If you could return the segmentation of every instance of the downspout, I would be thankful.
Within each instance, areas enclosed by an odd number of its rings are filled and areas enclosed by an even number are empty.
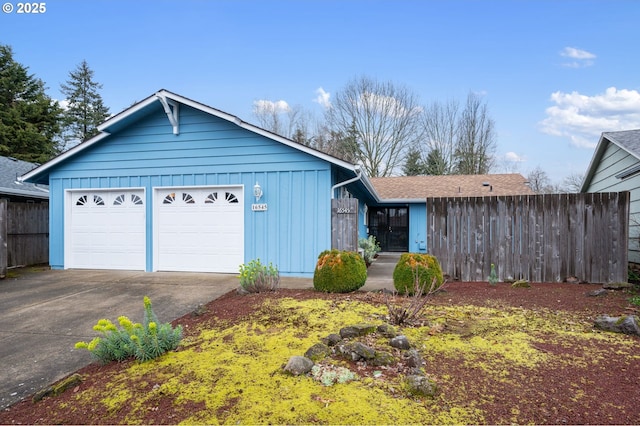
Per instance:
[[[362,176],[362,172],[360,167],[357,164],[355,167],[356,177],[350,179],[346,181],[335,184],[331,189],[331,199],[335,199],[335,190],[340,187],[344,186],[350,183],[360,180]]]

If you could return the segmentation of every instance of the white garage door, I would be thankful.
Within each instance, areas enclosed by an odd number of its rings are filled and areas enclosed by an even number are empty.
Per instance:
[[[66,198],[67,202],[65,232],[65,268],[116,269],[145,270],[145,241],[145,212],[144,189],[127,190],[91,191],[69,191]]]
[[[160,188],[155,190],[154,198],[155,224],[155,269],[162,271],[183,271],[236,273],[240,264],[244,263],[244,222],[243,191],[242,187],[227,187]]]

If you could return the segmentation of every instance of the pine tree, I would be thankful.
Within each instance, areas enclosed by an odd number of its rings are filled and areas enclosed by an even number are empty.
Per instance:
[[[403,168],[404,175],[409,176],[414,176],[421,175],[425,174],[425,165],[422,161],[420,152],[416,149],[411,149],[407,155],[407,158]]]
[[[61,110],[56,102],[46,95],[44,83],[33,75],[28,75],[28,68],[15,61],[13,57],[13,52],[10,46],[0,44],[0,155],[14,157],[25,161],[43,163],[55,155],[55,139],[60,129],[59,125]]]
[[[68,105],[64,115],[64,147],[71,142],[82,142],[94,136],[98,133],[97,126],[103,122],[109,115],[109,110],[104,104],[101,96],[98,91],[103,86],[93,80],[94,72],[90,68],[85,59],[75,69],[69,73],[69,79],[65,84],[61,84],[61,92],[65,95]]]

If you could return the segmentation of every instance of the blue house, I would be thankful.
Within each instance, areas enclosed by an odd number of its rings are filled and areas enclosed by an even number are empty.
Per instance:
[[[282,275],[312,276],[319,253],[332,247],[332,199],[357,198],[357,236],[377,235],[384,250],[426,252],[426,188],[439,188],[432,180],[381,179],[377,183],[387,194],[381,197],[372,182],[357,166],[249,124],[234,116],[165,90],[161,90],[99,125],[100,133],[23,176],[22,181],[50,186],[50,264],[52,268],[122,269],[152,271],[187,271],[236,273],[240,264],[256,259],[277,265]],[[490,190],[474,180],[473,186],[482,191]]]

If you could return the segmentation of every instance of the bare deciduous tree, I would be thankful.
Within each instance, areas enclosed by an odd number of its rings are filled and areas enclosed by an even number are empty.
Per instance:
[[[421,122],[422,126],[424,144],[423,149],[423,161],[428,165],[429,174],[444,175],[453,173],[455,147],[458,139],[459,115],[459,106],[458,102],[451,100],[444,104],[437,101],[432,103],[423,113]]]
[[[554,192],[553,187],[547,173],[538,166],[532,170],[528,173],[527,178],[530,187],[536,194],[549,193]]]
[[[310,114],[299,105],[289,106],[287,102],[281,100],[276,102],[265,100],[254,101],[253,110],[253,114],[256,118],[260,127],[284,137],[294,139],[301,142],[309,138],[308,129],[309,122],[311,121]]]
[[[495,126],[494,122],[489,116],[487,106],[477,94],[469,93],[465,107],[461,114],[458,130],[458,137],[455,154],[456,170],[457,174],[484,174],[489,173],[494,165],[494,155],[496,148],[496,143]]]
[[[353,134],[358,147],[357,159],[370,177],[389,176],[398,172],[407,151],[417,140],[419,128],[418,124],[421,109],[414,94],[404,87],[397,86],[390,82],[382,83],[367,77],[360,77],[349,82],[343,90],[337,94],[326,114],[327,122],[332,130],[346,135]]]
[[[576,193],[580,192],[584,178],[584,174],[580,173],[573,173],[568,176],[564,178],[562,186],[566,192],[572,193]]]

